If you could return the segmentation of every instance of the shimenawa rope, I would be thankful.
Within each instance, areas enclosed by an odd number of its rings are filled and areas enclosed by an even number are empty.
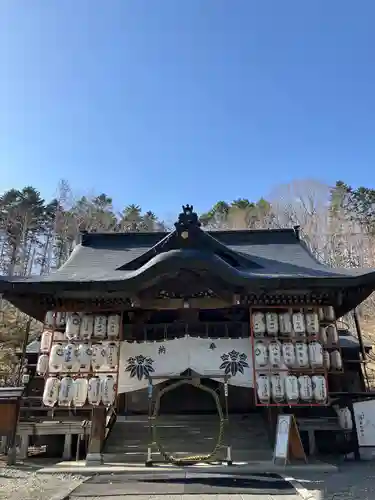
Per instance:
[[[219,397],[213,389],[205,386],[199,382],[192,381],[188,379],[184,379],[176,382],[160,390],[157,396],[152,416],[152,438],[153,442],[157,447],[164,460],[175,465],[181,465],[192,464],[207,461],[215,457],[222,445],[224,430],[224,417]],[[187,384],[193,385],[211,394],[215,401],[219,418],[219,429],[215,445],[213,449],[210,453],[203,455],[196,455],[184,457],[176,457],[172,454],[167,452],[163,446],[158,436],[157,427],[156,423],[159,416],[161,397],[166,393],[182,385],[186,385]]]

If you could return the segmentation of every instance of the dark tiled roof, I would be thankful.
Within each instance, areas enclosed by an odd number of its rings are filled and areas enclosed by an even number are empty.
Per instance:
[[[40,320],[45,314],[44,308],[32,299],[32,295],[49,295],[82,298],[104,296],[119,293],[130,298],[153,286],[163,278],[176,276],[181,272],[191,271],[199,275],[203,286],[232,293],[250,294],[256,291],[299,290],[326,290],[331,287],[340,290],[347,289],[345,296],[337,295],[336,313],[340,316],[351,310],[368,297],[375,288],[375,271],[370,269],[333,269],[318,262],[292,229],[274,230],[205,232],[196,227],[184,241],[182,232],[163,233],[83,234],[81,245],[77,245],[67,262],[57,271],[47,276],[37,276],[26,278],[12,278],[3,285],[4,296],[20,309]]]
[[[233,270],[233,276],[237,275],[238,283],[241,279],[256,278],[353,278],[372,273],[371,269],[338,269],[330,268],[318,262],[309,251],[304,243],[298,239],[293,229],[279,230],[231,231],[219,231],[204,233],[205,243],[212,245],[208,253],[203,245],[196,249],[183,250],[162,248],[157,248],[161,241],[168,239],[170,235],[166,233],[144,233],[102,234],[98,233],[84,234],[82,243],[76,246],[67,262],[57,271],[48,276],[25,278],[18,280],[24,282],[90,282],[94,281],[105,282],[132,279],[148,268],[164,262],[166,266],[178,257],[186,263],[190,258],[192,267],[199,261],[203,261],[208,265],[211,252],[214,266],[222,264],[221,254],[212,250],[212,246],[219,245],[236,257],[242,259],[239,267]],[[148,253],[148,261],[133,269],[126,270],[126,265],[141,257]],[[222,265],[222,272],[230,271]]]
[[[205,232],[201,230],[197,214],[190,205],[185,205],[171,233],[131,233],[115,234],[85,233],[68,260],[60,269],[48,276],[37,276],[25,278],[9,278],[2,286],[5,297],[22,310],[39,319],[45,314],[46,301],[36,301],[33,295],[56,298],[81,298],[114,297],[119,293],[127,298],[137,295],[170,278],[183,283],[180,272],[186,277],[199,276],[196,281],[201,287],[221,292],[246,294],[270,291],[299,289],[312,290],[325,290],[330,287],[347,290],[345,294],[337,294],[336,314],[341,315],[350,310],[367,297],[375,289],[375,270],[363,270],[332,269],[318,262],[299,238],[297,229],[228,231]]]
[[[34,340],[27,345],[26,350],[26,354],[38,354],[40,349],[40,340]]]

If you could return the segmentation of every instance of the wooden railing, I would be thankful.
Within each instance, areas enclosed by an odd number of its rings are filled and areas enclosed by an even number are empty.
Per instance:
[[[228,338],[249,337],[250,328],[248,322],[239,322],[230,321],[226,322],[180,322],[156,324],[134,324],[124,325],[124,339],[129,340],[145,340],[149,339],[156,340],[161,340],[170,338],[181,337],[186,335],[198,337],[220,338],[221,337]]]

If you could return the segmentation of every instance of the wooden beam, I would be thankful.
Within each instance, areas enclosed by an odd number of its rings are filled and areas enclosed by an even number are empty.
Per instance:
[[[92,410],[91,430],[88,451],[86,458],[86,465],[102,464],[103,462],[102,450],[104,443],[105,436],[106,418],[106,407],[97,407]]]

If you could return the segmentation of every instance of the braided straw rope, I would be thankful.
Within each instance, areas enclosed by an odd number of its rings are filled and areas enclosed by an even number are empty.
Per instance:
[[[219,398],[216,392],[212,389],[205,386],[199,382],[198,383],[187,379],[180,380],[160,390],[157,396],[152,417],[152,436],[153,442],[157,447],[164,460],[175,465],[184,465],[197,463],[207,461],[216,456],[222,445],[224,430],[224,422],[225,422]],[[181,386],[186,384],[193,385],[204,391],[209,393],[215,401],[219,418],[219,429],[215,445],[213,449],[210,453],[203,455],[196,455],[178,458],[166,451],[163,446],[158,436],[156,421],[159,416],[160,405],[161,399],[164,394]]]

